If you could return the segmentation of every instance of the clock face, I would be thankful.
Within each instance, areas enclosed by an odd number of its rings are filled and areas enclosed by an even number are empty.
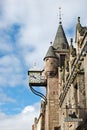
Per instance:
[[[40,83],[40,73],[38,72],[30,72],[29,75],[29,82],[32,83]]]

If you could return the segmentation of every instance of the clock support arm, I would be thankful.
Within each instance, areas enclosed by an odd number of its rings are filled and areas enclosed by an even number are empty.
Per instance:
[[[45,103],[47,103],[47,99],[46,96],[41,93],[37,91],[30,85],[30,88],[33,93],[38,96],[39,96],[44,99]]]

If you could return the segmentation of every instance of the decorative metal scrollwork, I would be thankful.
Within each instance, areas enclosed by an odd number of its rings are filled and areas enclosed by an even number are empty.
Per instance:
[[[47,99],[45,95],[40,92],[36,91],[31,85],[30,87],[31,91],[36,95],[39,96],[44,99],[45,103],[47,103]]]

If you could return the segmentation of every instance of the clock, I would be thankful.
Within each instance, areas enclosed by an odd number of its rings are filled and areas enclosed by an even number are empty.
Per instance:
[[[40,83],[40,74],[37,70],[37,72],[29,72],[29,83]]]
[[[42,75],[42,71],[38,70],[33,71],[35,70],[30,70],[28,71],[29,79],[29,85],[32,86],[46,86],[46,82],[43,77]]]
[[[30,70],[28,71],[29,79],[29,86],[32,92],[37,95],[44,99],[46,103],[47,101],[46,96],[40,92],[34,89],[33,87],[42,86],[46,86],[46,82],[44,82],[42,74],[42,71],[38,70]]]

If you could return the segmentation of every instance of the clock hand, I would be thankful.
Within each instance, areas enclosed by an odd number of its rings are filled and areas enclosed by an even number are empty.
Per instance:
[[[37,78],[33,75],[30,77],[33,77],[35,79]]]
[[[35,79],[37,78],[33,75],[33,76]]]

